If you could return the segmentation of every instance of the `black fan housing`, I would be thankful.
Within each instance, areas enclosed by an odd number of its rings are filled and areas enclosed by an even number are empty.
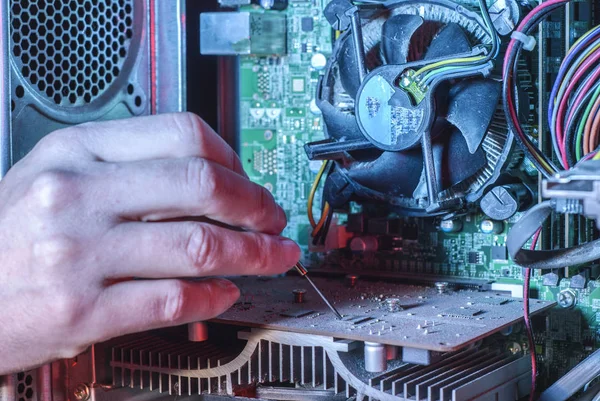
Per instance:
[[[318,87],[317,103],[323,114],[327,137],[323,142],[306,144],[308,158],[335,160],[336,169],[326,180],[324,196],[335,207],[342,207],[350,201],[383,203],[404,214],[419,215],[439,214],[463,208],[479,199],[487,187],[497,179],[508,159],[513,140],[499,109],[500,81],[487,76],[492,68],[488,65],[477,71],[451,77],[426,88],[424,98],[417,101],[406,85],[415,85],[406,73],[443,57],[470,54],[476,50],[476,45],[490,42],[491,38],[479,16],[451,1],[408,1],[388,2],[383,6],[358,8],[353,11],[360,16],[360,38],[354,37],[357,27],[344,19],[350,15],[347,10],[328,10],[330,22],[349,27],[337,42],[328,67]],[[357,55],[357,44],[364,47],[364,61]],[[436,193],[435,203],[429,197],[433,187]],[[333,0],[339,9],[347,2]]]

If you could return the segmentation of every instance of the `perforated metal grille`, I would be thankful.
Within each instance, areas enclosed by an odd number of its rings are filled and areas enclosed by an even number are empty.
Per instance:
[[[80,106],[91,102],[102,94],[116,79],[122,70],[133,34],[133,0],[11,0],[12,53],[22,74],[36,91],[60,106]]]
[[[33,400],[34,394],[34,387],[32,372],[23,372],[17,374],[17,382],[16,395],[18,401],[29,401]]]

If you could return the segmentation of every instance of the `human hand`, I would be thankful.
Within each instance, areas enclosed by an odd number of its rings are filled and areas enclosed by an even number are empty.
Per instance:
[[[199,117],[184,113],[82,125],[58,131],[45,137],[29,155],[11,169],[0,184],[0,374],[33,367],[55,359],[75,356],[91,344],[124,334],[208,319],[221,314],[237,300],[240,291],[230,281],[213,278],[198,281],[182,280],[177,277],[208,277],[234,275],[270,275],[285,272],[300,258],[297,244],[278,235],[286,225],[285,214],[266,189],[247,180],[236,154]],[[226,225],[244,228],[243,233],[203,222],[177,220],[188,216],[201,216]]]

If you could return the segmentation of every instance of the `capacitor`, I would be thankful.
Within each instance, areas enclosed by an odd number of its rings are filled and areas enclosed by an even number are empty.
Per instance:
[[[258,4],[263,8],[267,10],[272,10],[281,11],[285,10],[288,6],[288,0],[253,0],[253,4]]]
[[[447,220],[442,220],[440,224],[440,230],[445,233],[456,233],[461,231],[463,227],[463,224],[462,220],[454,219],[449,219]]]
[[[484,214],[493,220],[507,220],[514,216],[519,211],[525,210],[532,203],[532,193],[522,184],[509,184],[511,185],[497,186],[490,191],[480,200],[480,206]]]
[[[394,360],[398,359],[398,353],[399,355],[398,348],[399,347],[392,345],[386,345],[386,357],[388,361]]]
[[[202,342],[208,340],[208,328],[206,322],[195,322],[188,324],[188,340],[194,342]]]
[[[318,71],[324,69],[327,65],[327,60],[326,56],[321,53],[316,53],[312,56],[311,61],[311,67]]]
[[[487,234],[500,234],[504,231],[504,226],[503,222],[499,221],[486,219],[487,220],[483,220],[480,224],[480,229],[482,233]]]
[[[367,372],[378,373],[385,371],[387,368],[387,351],[385,345],[379,343],[369,342],[365,341],[364,346],[364,355],[365,369]]]
[[[314,115],[321,115],[322,113],[322,112],[319,107],[318,107],[315,99],[312,99],[309,105],[310,112]]]
[[[371,236],[359,236],[353,238],[350,242],[350,250],[354,252],[361,252],[359,253],[368,252],[373,252],[377,251],[379,247],[379,243],[377,237]]]

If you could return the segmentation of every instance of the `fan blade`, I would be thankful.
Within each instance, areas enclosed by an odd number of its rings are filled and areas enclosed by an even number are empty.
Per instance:
[[[469,40],[460,26],[455,23],[449,23],[441,29],[431,43],[425,55],[424,60],[450,56],[461,53],[467,52],[472,49]]]
[[[370,162],[355,163],[348,172],[348,176],[361,185],[365,187],[387,195],[398,196],[411,196],[419,181],[419,176],[423,167],[423,161],[421,149],[413,149],[413,150],[402,152],[385,152],[378,158]]]
[[[349,113],[344,113],[328,102],[322,101],[318,105],[322,113],[324,122],[326,126],[328,137],[333,138],[338,140],[342,139],[347,140],[363,140],[365,139],[359,127],[356,119],[354,115]]]
[[[343,43],[338,61],[340,78],[344,90],[355,100],[359,88],[361,84],[357,62],[355,54],[354,45],[351,35],[346,35],[345,42]]]
[[[473,155],[469,151],[466,142],[458,129],[445,127],[443,132],[437,132],[432,148],[438,185],[441,190],[445,190],[461,182],[477,173],[482,168],[486,165],[487,162],[484,150],[478,149]],[[419,182],[412,196],[417,199],[428,197],[426,181],[428,178],[425,173],[424,169],[421,170]]]
[[[466,79],[459,82],[450,89],[448,101],[448,109],[447,120],[461,131],[468,146],[468,150],[472,155],[479,148],[496,110],[500,97],[501,87],[501,83],[491,79],[478,78],[476,79]]]
[[[382,29],[382,48],[383,56],[387,64],[402,64],[406,63],[411,39],[416,30],[423,24],[423,20],[420,16],[414,15],[395,15],[385,22]]]
[[[441,188],[446,189],[457,184],[474,175],[487,164],[485,152],[480,147],[473,153],[470,152],[466,142],[461,133],[458,129],[454,128],[444,139],[443,143],[440,144],[442,148],[441,165]]]

